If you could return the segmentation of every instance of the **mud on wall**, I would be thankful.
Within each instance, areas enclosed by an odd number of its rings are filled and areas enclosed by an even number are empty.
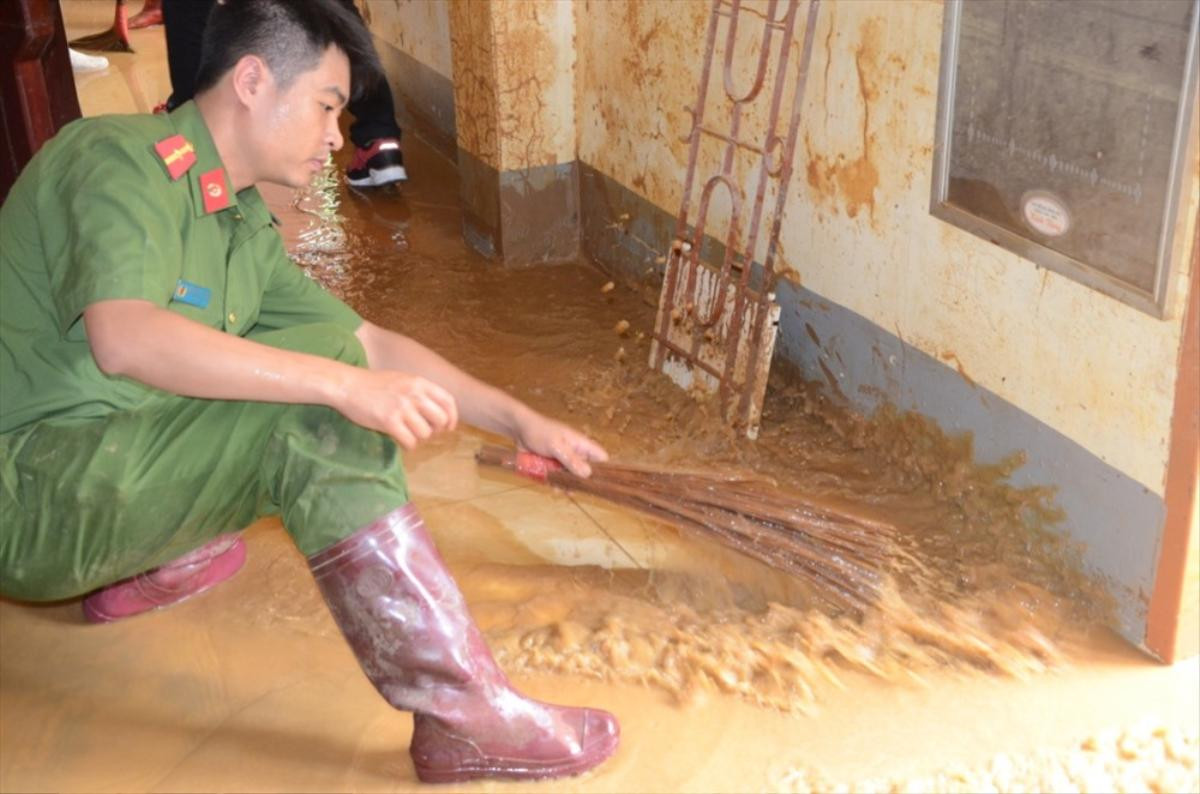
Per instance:
[[[781,240],[786,276],[826,300],[851,310],[959,372],[965,380],[1004,398],[1159,496],[1163,491],[1184,296],[1180,288],[1171,296],[1166,321],[1144,314],[931,217],[929,209],[943,8],[939,1],[826,0],[821,8]],[[705,0],[584,0],[579,10],[577,94],[580,160],[673,215],[679,210],[687,161],[690,118],[681,106],[695,102],[710,4]],[[755,58],[738,56],[733,69],[744,85],[750,81]],[[1194,169],[1183,195],[1194,217],[1200,186]],[[1173,283],[1187,284],[1186,273],[1177,272]],[[1186,247],[1190,228],[1177,236]],[[763,12],[766,2],[746,4]],[[753,137],[754,119],[745,127]]]
[[[456,136],[453,94],[449,12],[446,0],[355,0],[371,32],[397,102],[398,116],[403,127],[414,128],[445,152],[452,152]]]
[[[983,461],[1027,451],[1029,463],[1014,475],[1018,484],[1058,485],[1067,534],[1087,545],[1087,561],[1120,587],[1122,633],[1137,643],[1144,636],[1147,594],[1153,582],[1164,513],[1164,485],[1185,291],[1170,294],[1166,320],[1155,319],[934,218],[929,213],[943,7],[937,0],[822,0],[780,240],[781,351],[866,409],[882,398],[931,416],[950,432],[972,430]],[[706,46],[710,0],[432,0],[448,17],[453,82],[446,81],[458,127],[449,153],[458,155],[466,214],[480,219],[477,250],[533,252],[532,261],[572,259],[582,236],[585,252],[606,267],[645,270],[663,255],[682,197],[689,147],[686,141]],[[735,42],[730,81],[742,89],[751,84],[762,52],[754,24]],[[1200,178],[1192,158],[1182,201],[1188,218],[1200,204]],[[766,114],[761,106],[742,114],[743,137],[762,140]],[[729,202],[715,202],[706,231],[718,239],[728,222]],[[742,0],[748,19],[764,19],[768,0]],[[557,208],[556,224],[527,222],[534,208]],[[709,78],[709,97],[722,96],[724,71],[718,63]],[[721,158],[721,143],[709,141],[698,154],[710,166]],[[377,37],[388,34],[375,0],[368,0]],[[1176,257],[1175,285],[1187,285],[1186,257]],[[549,238],[563,242],[549,258],[540,250]],[[737,183],[750,194],[753,187],[745,168]],[[1193,232],[1181,228],[1177,244],[1183,250]],[[790,69],[797,71],[801,20]],[[761,238],[754,259],[765,258]]]
[[[407,54],[449,80],[452,74],[447,4],[442,0],[358,0],[359,6],[373,34],[385,43]]]
[[[576,159],[576,137],[574,97],[575,46],[575,15],[572,4],[553,0],[524,0],[518,3],[494,4],[497,61],[498,121],[502,154],[500,166],[502,171],[513,171],[571,162]]]
[[[356,0],[373,35],[392,88],[405,105],[414,103],[416,112],[449,119],[451,151],[459,146],[500,172],[573,162],[576,158],[574,4],[557,0],[522,0],[518,2],[490,2],[486,0]]]
[[[459,146],[502,173],[574,161],[576,157],[574,91],[575,50],[573,45],[575,20],[573,5],[555,0],[524,0],[520,2],[473,2],[469,0],[451,0],[450,11],[456,109],[460,131]]]

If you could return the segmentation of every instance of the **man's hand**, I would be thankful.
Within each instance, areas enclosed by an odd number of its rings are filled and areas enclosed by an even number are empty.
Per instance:
[[[529,451],[557,459],[572,473],[581,477],[589,477],[592,471],[589,461],[608,461],[608,454],[598,443],[566,425],[530,410],[520,422],[516,436],[518,444]]]
[[[448,391],[424,378],[394,371],[356,369],[333,407],[348,418],[361,426],[387,434],[408,451],[437,433],[454,429],[459,421],[456,401]]]
[[[356,333],[366,352],[372,372],[405,372],[441,386],[461,408],[463,420],[486,430],[511,437],[525,449],[558,460],[572,473],[586,478],[592,472],[588,461],[607,461],[607,453],[599,444],[564,424],[544,417],[511,396],[470,376],[416,341],[365,321]],[[368,423],[348,413],[351,420]]]

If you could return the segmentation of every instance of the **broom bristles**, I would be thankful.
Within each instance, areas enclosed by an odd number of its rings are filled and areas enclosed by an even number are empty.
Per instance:
[[[809,582],[821,594],[839,606],[862,611],[877,598],[887,572],[899,554],[894,527],[882,521],[808,499],[801,494],[782,490],[774,480],[737,474],[657,470],[647,466],[594,462],[590,478],[576,477],[554,461],[533,454],[487,445],[476,455],[478,463],[502,467],[569,490],[584,492],[645,512],[674,525],[711,537],[743,554]]]
[[[113,26],[104,32],[76,38],[70,41],[69,46],[84,50],[122,52],[134,53],[131,45],[128,32],[129,27],[125,5],[126,0],[116,0]]]

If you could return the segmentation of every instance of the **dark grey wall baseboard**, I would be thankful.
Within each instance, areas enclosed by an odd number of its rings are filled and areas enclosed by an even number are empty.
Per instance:
[[[578,173],[577,162],[571,162],[503,172],[499,177],[500,215],[504,246],[503,257],[506,264],[525,265],[577,262],[580,255],[580,222]]]
[[[580,161],[579,170],[581,220],[581,242],[584,255],[607,270],[635,281],[642,278],[649,269],[663,270],[655,259],[668,253],[675,232],[676,218],[587,164]]]
[[[464,149],[459,149],[457,156],[464,216],[464,235],[468,243],[481,254],[512,266],[578,261],[580,253],[580,224],[578,170],[575,162],[501,172]]]
[[[499,171],[465,149],[457,148],[456,160],[458,164],[464,235],[469,245],[475,250],[489,259],[496,258],[500,249],[500,226]]]
[[[916,411],[934,419],[947,433],[971,432],[978,461],[992,463],[1021,450],[1029,461],[1014,473],[1011,481],[1017,486],[1050,485],[1057,489],[1056,501],[1067,517],[1056,529],[1083,545],[1084,564],[1106,582],[1117,604],[1116,629],[1132,643],[1144,643],[1148,601],[1154,579],[1165,514],[1163,499],[1048,425],[990,391],[966,380],[956,369],[908,344],[898,335],[794,282],[780,279],[776,292],[782,309],[777,354],[796,364],[806,377],[828,381],[860,410],[870,414],[885,400],[900,409]],[[583,254],[606,270],[635,280],[641,278],[669,248],[675,229],[675,217],[583,162],[580,171]]]

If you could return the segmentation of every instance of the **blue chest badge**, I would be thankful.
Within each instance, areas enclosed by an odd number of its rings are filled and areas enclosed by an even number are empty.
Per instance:
[[[206,308],[209,304],[211,297],[211,292],[210,288],[200,286],[182,279],[179,279],[171,300],[200,308]]]

